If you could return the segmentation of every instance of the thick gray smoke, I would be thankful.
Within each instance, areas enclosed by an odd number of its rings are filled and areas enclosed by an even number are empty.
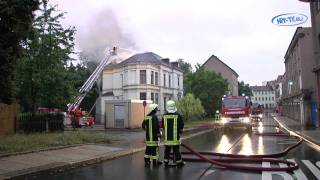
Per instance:
[[[113,10],[109,9],[105,9],[94,16],[88,24],[78,30],[78,44],[81,50],[81,54],[86,57],[85,59],[81,58],[81,60],[92,61],[100,61],[104,56],[106,48],[115,46],[124,48],[133,49],[138,48],[134,42],[132,34],[128,33],[128,30],[121,26],[116,15]]]

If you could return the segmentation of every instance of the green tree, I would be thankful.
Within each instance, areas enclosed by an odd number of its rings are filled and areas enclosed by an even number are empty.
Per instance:
[[[178,111],[182,114],[186,121],[187,120],[199,118],[205,114],[205,112],[200,100],[197,98],[195,98],[193,94],[189,93],[177,102],[177,107]]]
[[[238,94],[240,95],[245,94],[246,96],[250,96],[254,95],[252,93],[252,91],[249,84],[245,84],[244,81],[240,81],[242,82],[238,82]]]
[[[192,75],[192,68],[191,64],[186,62],[182,59],[178,59],[177,61],[179,65],[179,66],[183,73],[183,77],[184,91],[185,95],[187,92],[187,88],[188,90],[190,86],[191,86],[189,78],[190,79]]]
[[[74,88],[76,89],[80,89],[80,88],[93,72],[96,68],[98,64],[96,62],[90,61],[86,61],[81,57],[79,57],[80,63],[76,66],[72,66],[72,68],[69,68],[71,73],[73,74],[74,84]],[[94,84],[92,88],[87,94],[80,105],[80,107],[84,110],[89,111],[92,109],[90,108],[95,108],[94,106],[101,90],[99,81],[98,82]],[[91,115],[95,115],[95,109],[93,109],[91,113]]]
[[[47,0],[43,0],[39,12],[39,16],[37,16],[33,24],[33,28],[32,35],[23,43],[25,56],[19,60],[19,64],[17,84],[19,90],[18,95],[20,102],[23,106],[25,111],[30,111],[35,112],[37,107],[41,106],[50,107],[48,108],[55,107],[63,109],[66,105],[77,93],[74,87],[73,75],[70,71],[70,67],[69,66],[71,59],[69,55],[73,52],[75,27],[63,28],[59,20],[64,17],[64,13],[58,13],[55,7],[49,6]]]
[[[0,65],[0,102],[10,104],[14,100],[15,96],[15,70],[17,60],[22,54],[21,49],[22,51],[21,41],[27,38],[31,29],[32,22],[34,17],[33,12],[38,8],[39,2],[36,0],[1,0],[0,3]]]
[[[215,74],[214,72],[205,70],[202,66],[198,65],[197,65],[196,69],[198,69],[189,77],[188,81],[189,85],[187,89],[187,93],[193,93],[196,97],[200,99],[205,110],[207,115],[211,117],[215,114],[215,110],[220,109],[221,103],[221,99],[228,89],[228,84],[227,80],[222,77],[223,76]]]

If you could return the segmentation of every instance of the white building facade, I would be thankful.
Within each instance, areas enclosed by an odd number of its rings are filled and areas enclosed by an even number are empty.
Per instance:
[[[103,72],[102,79],[102,94],[98,102],[97,109],[97,114],[105,115],[105,103],[109,101],[122,100],[150,100],[153,102],[158,104],[161,113],[164,113],[167,100],[177,100],[181,98],[183,94],[183,74],[179,67],[177,62],[170,62],[169,59],[164,59],[152,52],[148,52],[146,53],[136,54],[118,64],[112,64],[107,66]]]
[[[258,103],[264,107],[265,108],[275,108],[276,106],[276,93],[274,89],[270,86],[253,86],[249,87],[251,88],[253,95],[251,98],[252,102],[254,103]]]

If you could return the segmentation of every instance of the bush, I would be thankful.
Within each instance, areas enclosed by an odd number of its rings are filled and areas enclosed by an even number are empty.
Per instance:
[[[191,120],[202,118],[205,113],[205,112],[200,100],[197,98],[195,98],[193,94],[189,93],[177,102],[177,106],[179,113],[181,113],[183,117],[184,117],[186,121]]]

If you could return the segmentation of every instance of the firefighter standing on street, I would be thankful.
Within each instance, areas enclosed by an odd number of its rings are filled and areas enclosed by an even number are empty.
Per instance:
[[[184,127],[184,123],[182,118],[180,114],[177,111],[177,109],[175,105],[175,101],[169,100],[166,105],[167,113],[163,115],[163,119],[164,139],[165,150],[164,155],[164,162],[166,166],[168,166],[171,149],[173,149],[174,159],[177,166],[181,166],[185,165],[185,161],[182,161],[180,150],[180,146],[181,142],[180,139],[180,135],[182,132]]]
[[[146,165],[149,165],[151,161],[152,159],[153,165],[159,165],[163,163],[159,160],[159,146],[160,130],[157,116],[156,114],[158,110],[158,105],[156,104],[151,104],[150,107],[151,112],[146,116],[142,124],[142,128],[146,131],[146,147],[144,159]]]

